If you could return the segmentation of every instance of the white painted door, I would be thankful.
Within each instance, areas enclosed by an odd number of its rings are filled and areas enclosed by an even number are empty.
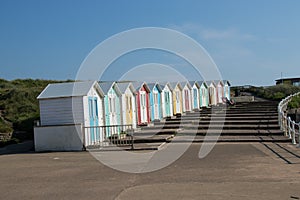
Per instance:
[[[179,108],[181,108],[180,95],[180,91],[176,91],[175,93],[176,97],[176,113],[181,113],[181,109]]]
[[[146,97],[146,93],[145,91],[141,91],[140,94],[140,103],[141,117],[141,121],[142,123],[146,123],[147,121],[147,112]]]
[[[116,105],[116,97],[114,95],[110,95],[109,98],[109,111],[110,125],[117,125],[117,120]]]
[[[206,89],[202,88],[201,90],[203,91],[201,91],[202,97],[201,95],[202,101],[201,100],[202,104],[201,106],[206,106],[207,105],[206,98],[207,94],[206,93]]]

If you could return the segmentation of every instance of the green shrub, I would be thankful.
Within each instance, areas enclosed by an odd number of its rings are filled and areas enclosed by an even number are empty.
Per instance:
[[[284,84],[282,85],[278,85],[266,87],[255,87],[253,86],[249,88],[244,88],[238,87],[240,88],[234,88],[233,86],[233,89],[238,89],[242,92],[247,92],[251,93],[256,96],[259,97],[271,100],[279,101],[291,94],[292,94],[296,93],[300,91],[300,87],[291,85]]]
[[[289,103],[288,104],[288,108],[291,109],[296,108],[300,108],[300,95],[296,95],[298,96],[293,97]]]
[[[38,102],[37,97],[42,91],[49,83],[66,82],[66,81],[43,80],[23,79],[18,79],[11,81],[0,79],[0,120],[0,132],[12,132],[13,130],[18,131],[30,133],[33,135],[33,121],[39,118],[39,106]],[[72,82],[69,79],[68,82]]]

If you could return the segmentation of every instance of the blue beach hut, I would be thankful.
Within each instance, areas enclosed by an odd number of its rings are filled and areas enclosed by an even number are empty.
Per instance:
[[[161,85],[162,91],[161,95],[162,103],[162,117],[164,118],[173,116],[173,100],[172,89],[169,83],[164,83],[162,84]]]
[[[112,126],[121,125],[121,103],[120,105],[121,92],[115,82],[109,82],[99,82],[99,85],[102,90],[104,94],[104,100],[105,120],[105,125],[111,127],[106,130],[109,131],[108,135],[117,134],[119,133],[117,128],[112,127]]]
[[[151,121],[157,120],[161,120],[162,118],[162,114],[161,107],[162,109],[161,96],[162,89],[161,86],[157,83],[149,83],[147,84],[150,90],[150,108],[151,112],[150,117],[151,115]]]

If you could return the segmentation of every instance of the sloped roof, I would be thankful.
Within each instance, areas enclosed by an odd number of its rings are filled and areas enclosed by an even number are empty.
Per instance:
[[[189,81],[190,86],[193,87],[194,83],[199,89],[200,85],[198,81]]]
[[[200,88],[203,83],[205,87],[208,87],[208,83],[204,81],[198,81],[199,87],[200,85]]]
[[[224,85],[226,82],[230,87],[231,85],[231,84],[229,80],[223,80]]]
[[[100,82],[98,83],[100,87],[104,93],[106,95],[111,88],[114,87],[115,90],[118,95],[121,95],[121,92],[119,88],[115,83],[114,81],[106,81],[104,82]]]
[[[127,90],[128,86],[132,92],[135,93],[135,89],[132,83],[130,82],[117,82],[117,85],[121,92],[121,93],[125,93],[125,91]]]
[[[99,82],[99,85],[104,93],[105,94],[107,94],[110,89],[114,83],[113,81],[106,81],[104,82]]]
[[[213,81],[206,81],[208,88],[212,83],[216,88],[216,83]]]
[[[91,88],[98,82],[94,81],[86,81],[84,82],[71,82],[65,83],[49,84],[40,94],[37,98],[38,99],[47,99],[54,98],[69,97],[82,96],[86,96]],[[98,87],[99,90],[101,95],[103,95],[103,91]]]
[[[224,82],[221,80],[214,80],[215,84],[218,85],[219,85],[219,83],[224,86]]]
[[[170,90],[174,90],[173,89],[171,86],[169,82],[162,82],[159,84],[162,89],[162,90],[167,86],[168,86]]]
[[[183,89],[186,85],[191,89],[192,86],[190,85],[189,81],[182,81],[184,82],[180,82],[180,83]]]
[[[145,86],[145,87],[148,93],[150,92],[150,88],[149,88],[147,83],[145,82],[134,82],[132,83],[136,91],[139,91],[144,84]]]
[[[182,89],[182,87],[180,83],[178,82],[173,82],[169,83],[170,86],[173,91],[178,84],[179,87],[181,91]]]
[[[157,87],[157,88],[159,91],[160,93],[162,91],[162,87],[157,83],[147,83],[148,86],[151,91],[155,88],[153,87]]]

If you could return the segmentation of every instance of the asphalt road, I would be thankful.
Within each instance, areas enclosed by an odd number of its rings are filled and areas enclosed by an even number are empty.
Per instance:
[[[253,144],[249,143],[235,144],[217,144],[211,153],[203,159],[198,159],[198,153],[201,143],[194,143],[184,155],[171,165],[158,171],[142,174],[132,174],[120,172],[106,167],[86,152],[35,153],[13,154],[0,155],[0,199],[102,199],[218,199],[300,199],[300,149],[295,148],[288,144],[263,144],[259,143]]]

